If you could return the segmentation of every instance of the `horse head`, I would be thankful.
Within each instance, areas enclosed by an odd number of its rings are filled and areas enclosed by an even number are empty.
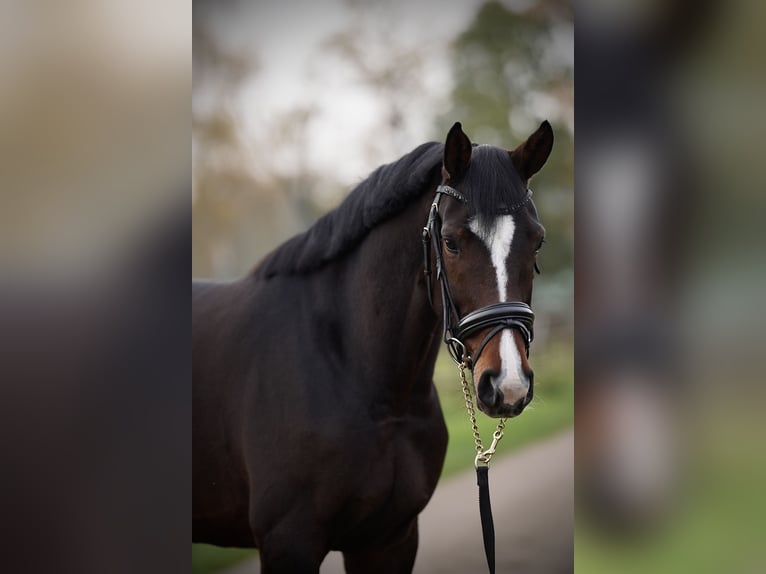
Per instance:
[[[528,181],[545,163],[552,149],[553,133],[547,120],[527,140],[512,151],[490,146],[474,146],[456,122],[446,138],[442,171],[442,185],[438,188],[429,223],[437,261],[437,275],[442,288],[434,290],[444,309],[445,339],[458,360],[465,360],[472,368],[478,407],[487,415],[495,417],[511,417],[520,414],[533,397],[533,371],[527,359],[534,317],[530,308],[537,255],[543,244],[545,232],[532,201]]]

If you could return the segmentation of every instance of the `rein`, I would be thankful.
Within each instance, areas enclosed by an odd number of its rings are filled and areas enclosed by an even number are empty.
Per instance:
[[[469,200],[459,191],[443,183],[437,188],[422,235],[424,266],[429,302],[433,308],[433,286],[431,262],[432,242],[436,266],[436,278],[441,288],[444,332],[443,339],[453,359],[458,366],[465,403],[471,425],[476,452],[474,466],[477,472],[480,514],[485,553],[490,574],[495,573],[495,539],[488,479],[489,464],[504,433],[506,418],[501,418],[493,434],[490,447],[485,451],[476,421],[474,403],[470,387],[465,374],[465,369],[476,364],[481,353],[492,338],[499,333],[508,328],[519,330],[523,338],[527,355],[534,336],[533,328],[534,314],[528,304],[519,301],[498,303],[475,310],[461,318],[459,311],[452,298],[444,265],[441,232],[441,217],[439,213],[439,205],[442,195],[446,195],[464,204]],[[469,355],[464,341],[471,335],[487,328],[491,328],[472,356]],[[528,189],[524,198],[502,212],[509,215],[519,209],[531,199],[532,191]],[[457,322],[453,327],[453,317]]]

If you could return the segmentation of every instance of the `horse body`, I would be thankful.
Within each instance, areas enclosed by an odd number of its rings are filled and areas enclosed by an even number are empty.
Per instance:
[[[319,220],[310,230],[279,247],[245,278],[227,284],[193,283],[193,541],[260,549],[262,572],[316,573],[328,550],[342,550],[347,573],[411,572],[417,549],[417,517],[434,492],[446,454],[447,431],[432,378],[439,346],[452,314],[478,317],[459,342],[466,355],[482,356],[472,365],[478,406],[491,417],[517,416],[532,398],[533,374],[525,356],[531,337],[531,300],[533,269],[543,234],[526,182],[546,161],[553,141],[548,122],[513,152],[487,146],[476,152],[458,124],[452,127],[445,144],[425,144],[393,163],[379,168],[353,191],[339,208]],[[513,219],[513,230],[496,250],[492,241],[500,212]],[[435,256],[439,289],[423,271]],[[501,343],[496,333],[514,332]],[[517,356],[513,370],[503,360]],[[508,397],[509,380],[517,387]]]
[[[193,284],[194,436],[194,539],[226,546],[259,546],[286,567],[299,558],[307,565],[321,560],[330,549],[344,550],[349,556],[368,549],[375,540],[380,552],[417,536],[414,524],[436,486],[446,452],[446,428],[431,377],[440,341],[437,317],[417,282],[422,280],[422,254],[416,237],[427,204],[420,200],[398,217],[374,229],[355,251],[307,276],[280,275],[264,280],[255,273],[230,284]],[[315,542],[305,557],[297,556],[295,540]]]

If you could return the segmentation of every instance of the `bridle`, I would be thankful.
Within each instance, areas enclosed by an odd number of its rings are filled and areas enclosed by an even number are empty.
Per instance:
[[[521,301],[501,302],[480,308],[462,317],[452,298],[443,258],[439,205],[442,196],[446,195],[464,204],[468,204],[468,200],[461,192],[443,182],[437,188],[422,235],[424,262],[424,270],[429,301],[433,308],[433,286],[431,264],[431,247],[432,239],[436,263],[436,277],[441,287],[444,332],[443,337],[451,356],[458,366],[466,407],[472,427],[474,441],[477,453],[474,462],[479,490],[479,504],[484,548],[490,574],[495,573],[495,540],[488,477],[489,463],[502,436],[507,419],[501,418],[493,435],[491,446],[484,450],[477,426],[471,393],[465,374],[465,369],[476,364],[482,351],[494,336],[506,329],[517,329],[523,337],[527,357],[534,334],[533,330],[534,314],[529,305]],[[472,356],[468,353],[465,342],[468,337],[489,327],[489,330]],[[528,188],[525,197],[515,204],[503,209],[503,214],[512,214],[532,199],[532,191]],[[539,274],[539,269],[535,263],[535,269]],[[453,316],[457,322],[453,327]]]
[[[435,196],[430,209],[427,222],[422,232],[422,237],[424,260],[424,271],[429,302],[433,308],[433,286],[431,264],[431,247],[432,239],[436,263],[436,277],[441,287],[444,332],[442,337],[454,361],[458,364],[462,363],[475,365],[481,353],[493,337],[502,331],[509,328],[518,330],[523,337],[527,357],[534,334],[533,328],[534,314],[530,306],[521,301],[501,302],[480,308],[460,318],[460,313],[452,298],[443,258],[441,231],[441,217],[439,213],[439,206],[442,195],[446,195],[464,204],[468,204],[468,200],[461,192],[450,186],[443,183],[436,188]],[[469,356],[465,343],[466,339],[475,333],[493,327],[484,338],[471,357]],[[518,210],[531,199],[532,191],[528,188],[525,197],[517,203],[505,208],[502,214],[511,214]],[[453,327],[453,318],[458,321]]]

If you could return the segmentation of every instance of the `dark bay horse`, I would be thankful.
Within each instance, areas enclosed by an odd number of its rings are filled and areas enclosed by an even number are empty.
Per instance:
[[[445,457],[447,433],[432,376],[446,322],[504,304],[529,307],[535,262],[544,234],[526,184],[549,157],[553,141],[551,126],[547,122],[512,152],[493,146],[474,146],[456,123],[444,143],[425,143],[395,162],[378,168],[335,210],[321,218],[313,227],[274,250],[246,277],[227,284],[193,282],[193,540],[222,546],[259,547],[263,572],[316,573],[329,550],[342,550],[348,573],[391,573],[412,571],[418,543],[417,519],[434,491]],[[472,365],[479,409],[493,417],[518,415],[533,396],[533,374],[527,360],[528,343],[523,327],[497,325],[478,323],[460,340]],[[424,273],[424,261],[436,260],[439,281]],[[424,225],[433,232],[422,242]]]

